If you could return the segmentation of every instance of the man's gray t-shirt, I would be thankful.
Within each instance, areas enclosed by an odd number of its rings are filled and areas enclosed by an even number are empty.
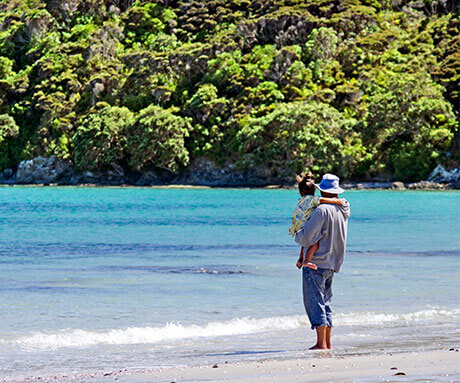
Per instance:
[[[306,249],[319,241],[319,246],[312,259],[311,262],[315,264],[320,268],[330,269],[339,272],[344,259],[346,245],[348,217],[350,216],[350,207],[347,201],[343,200],[345,205],[322,204],[316,208],[309,219],[305,222],[303,230],[299,231],[295,237],[295,241],[306,248]]]

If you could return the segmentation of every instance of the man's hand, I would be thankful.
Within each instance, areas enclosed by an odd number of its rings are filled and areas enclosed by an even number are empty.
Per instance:
[[[314,270],[317,270],[318,267],[316,267],[318,266],[310,262],[309,262],[307,263],[302,264],[302,267],[306,267],[310,268]]]

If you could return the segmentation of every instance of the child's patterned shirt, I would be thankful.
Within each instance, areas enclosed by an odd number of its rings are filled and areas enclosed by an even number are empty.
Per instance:
[[[316,196],[308,195],[302,197],[298,199],[297,205],[293,213],[291,226],[289,229],[289,233],[293,238],[297,232],[303,229],[304,222],[309,219],[315,208],[317,208],[320,204],[320,198],[322,197]]]

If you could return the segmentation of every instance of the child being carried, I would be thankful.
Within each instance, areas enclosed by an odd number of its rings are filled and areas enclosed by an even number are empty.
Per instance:
[[[319,206],[319,204],[336,204],[343,205],[343,203],[340,199],[334,198],[327,198],[315,196],[315,185],[311,173],[307,175],[303,173],[297,177],[299,192],[301,196],[298,201],[292,217],[292,223],[289,229],[289,233],[293,238],[297,232],[303,229],[305,222],[309,219],[315,208]],[[310,247],[305,251],[304,247],[301,247],[299,258],[296,265],[299,269],[303,267],[309,267],[316,270],[317,266],[310,261],[318,247],[318,242]]]

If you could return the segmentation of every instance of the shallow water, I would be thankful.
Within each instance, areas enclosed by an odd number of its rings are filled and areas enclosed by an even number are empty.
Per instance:
[[[304,355],[315,337],[307,325],[302,305],[299,272],[295,267],[299,248],[287,234],[291,213],[298,197],[295,190],[173,190],[129,188],[44,188],[10,187],[0,189],[0,310],[0,378],[94,370],[195,364],[270,358],[288,358]],[[348,253],[341,272],[335,276],[333,304],[335,355],[433,349],[459,345],[460,283],[460,192],[354,191],[343,194],[351,203],[352,216],[349,225]]]

